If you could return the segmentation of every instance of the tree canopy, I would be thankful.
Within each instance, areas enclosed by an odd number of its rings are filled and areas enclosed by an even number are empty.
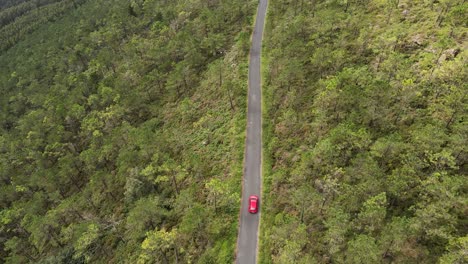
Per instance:
[[[466,247],[467,225],[466,221],[468,160],[467,53],[467,20],[461,17],[468,11],[467,1],[453,0],[435,1],[335,0],[293,1],[295,0],[270,1],[264,48],[265,142],[265,192],[261,242],[261,263],[460,263],[467,262]],[[288,230],[303,230],[306,235]]]
[[[94,1],[64,0],[60,1],[30,0],[26,1],[2,1],[0,16],[1,27],[0,82],[0,257],[0,263],[175,263],[225,263],[233,260],[239,206],[245,124],[248,43],[255,1],[224,1],[100,0]]]

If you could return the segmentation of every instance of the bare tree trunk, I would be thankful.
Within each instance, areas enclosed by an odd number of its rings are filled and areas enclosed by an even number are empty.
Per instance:
[[[235,109],[233,104],[233,100],[230,89],[229,90],[229,85],[227,89],[230,103],[231,110],[234,111]]]
[[[176,194],[176,198],[177,196],[178,194],[179,196],[179,189],[178,191],[177,181],[176,177],[174,173],[172,173],[172,179],[174,187]]]
[[[175,256],[175,264],[178,264],[178,257],[179,259],[178,253],[177,246],[174,246]]]
[[[167,264],[169,263],[169,261],[167,257],[165,252],[163,251],[162,250],[162,254],[164,261],[164,263]]]

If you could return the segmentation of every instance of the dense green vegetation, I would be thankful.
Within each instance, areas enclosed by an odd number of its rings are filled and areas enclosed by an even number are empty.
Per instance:
[[[269,8],[264,49],[265,139],[265,176],[261,247],[261,263],[466,263],[468,259],[467,185],[468,133],[467,22],[468,2],[461,0],[315,0],[311,1],[271,0]]]
[[[0,196],[0,263],[229,263],[233,261],[239,206],[245,124],[247,61],[251,20],[257,1],[185,0],[6,0],[0,2]],[[461,0],[270,0],[264,47],[264,188],[260,250],[263,263],[468,263],[467,211],[468,137],[467,70],[468,2]]]
[[[29,0],[4,0],[0,2],[0,10],[8,8],[12,6],[18,5],[23,3]]]
[[[55,23],[45,16],[33,33],[26,33],[0,54],[0,254],[0,263],[226,263],[233,261],[239,208],[245,124],[245,108],[247,65],[251,19],[255,9],[256,1],[181,0],[177,1],[153,0],[114,0],[70,1],[83,3],[61,11],[51,5],[71,2],[64,0],[39,7],[38,15],[47,8],[64,16],[54,16]],[[9,25],[30,22],[25,11],[17,20],[5,19],[4,32]],[[33,2],[46,1],[16,1],[17,6],[2,2],[2,12]]]
[[[0,52],[1,52],[11,47],[45,23],[56,20],[72,8],[76,8],[87,0],[30,0],[28,1],[17,1],[18,4],[0,11]]]

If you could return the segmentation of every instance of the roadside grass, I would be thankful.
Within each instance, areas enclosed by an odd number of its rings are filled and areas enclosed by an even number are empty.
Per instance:
[[[273,124],[269,118],[269,114],[271,106],[272,95],[271,90],[269,90],[265,81],[265,77],[268,73],[268,67],[269,63],[268,54],[264,49],[262,44],[261,71],[262,101],[262,216],[260,220],[260,230],[258,250],[259,255],[258,258],[258,263],[263,264],[272,263],[268,248],[271,242],[269,240],[269,228],[273,220],[270,213],[271,203],[270,197],[272,168],[273,161],[270,154],[274,143],[273,138]],[[266,23],[268,20],[268,12],[267,10]],[[265,31],[263,43],[265,42]]]

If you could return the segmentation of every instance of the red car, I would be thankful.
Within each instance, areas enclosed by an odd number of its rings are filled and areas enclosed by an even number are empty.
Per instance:
[[[254,214],[258,212],[258,200],[259,200],[258,196],[252,195],[249,198],[249,213],[250,213]]]

